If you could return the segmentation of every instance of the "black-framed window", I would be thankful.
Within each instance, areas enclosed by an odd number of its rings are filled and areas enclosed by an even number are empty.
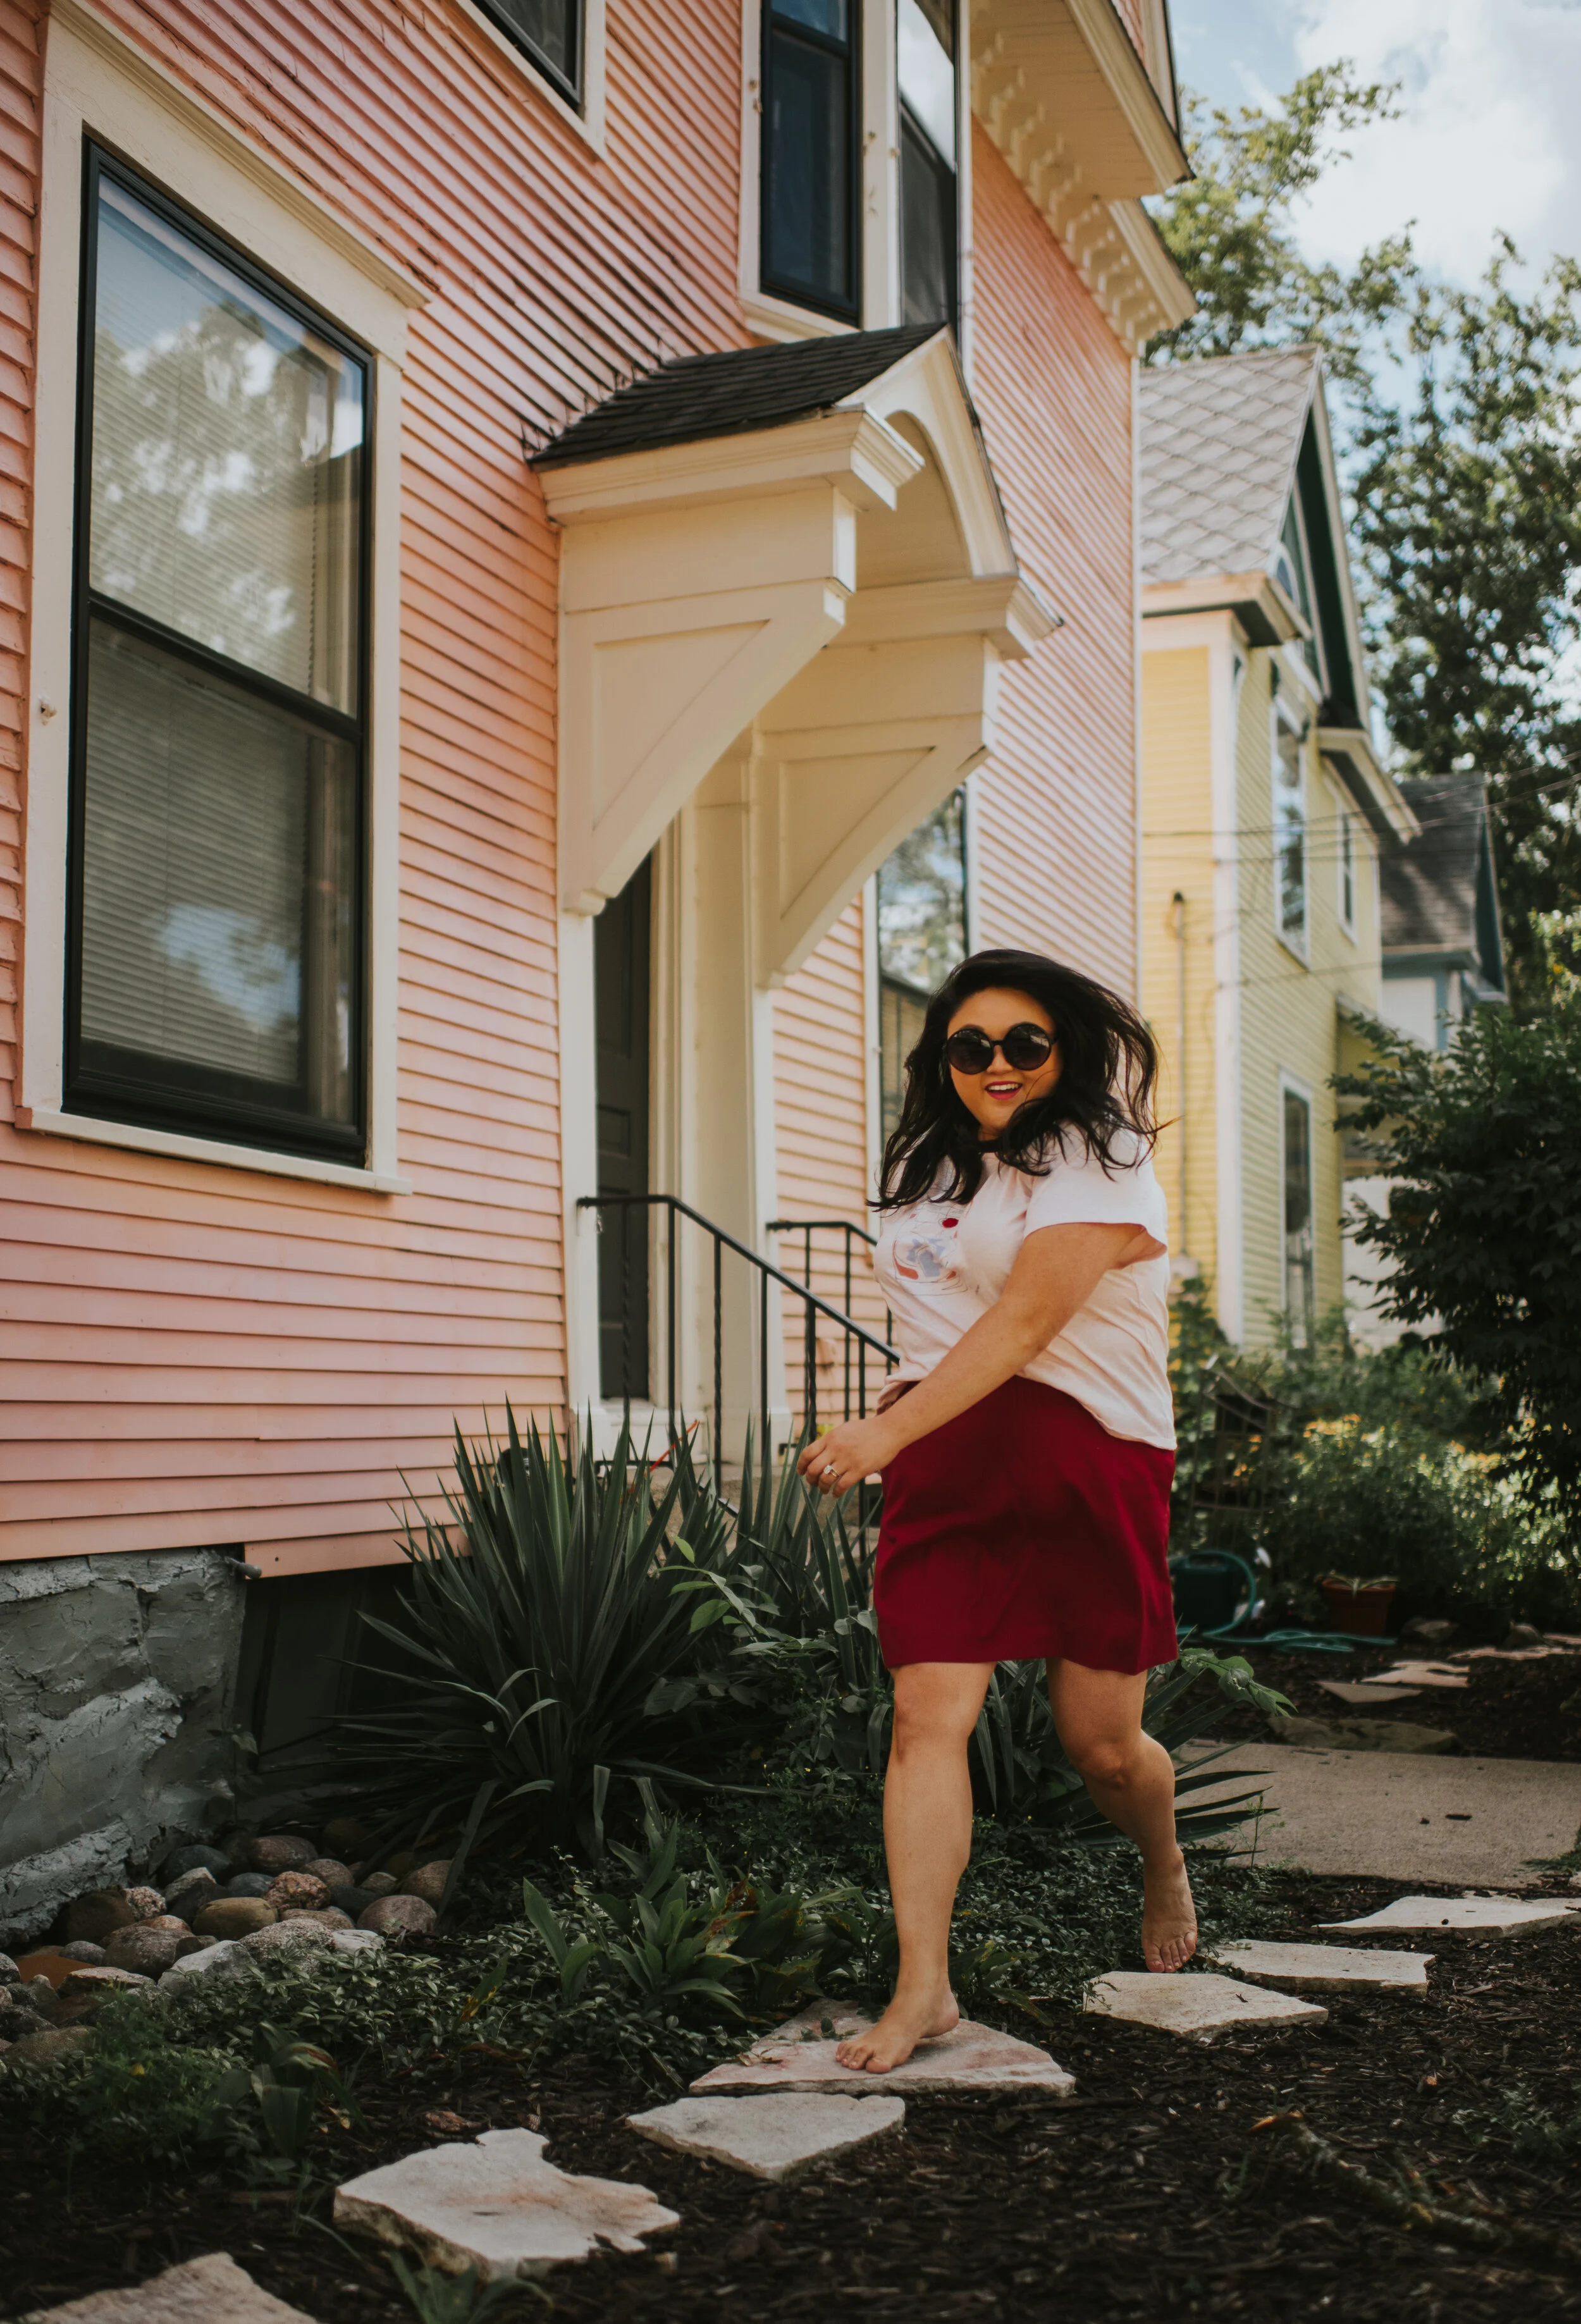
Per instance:
[[[957,48],[956,0],[896,0],[897,70],[900,97],[901,226],[902,311],[905,323],[956,323],[957,317]]]
[[[846,320],[860,321],[860,81],[859,23],[861,0],[763,0],[762,52],[761,285],[766,291]]]
[[[1301,1350],[1309,1344],[1315,1315],[1315,1265],[1311,1104],[1302,1094],[1287,1086],[1282,1093],[1282,1180],[1284,1306],[1291,1345]]]
[[[584,31],[585,0],[478,0],[484,11],[569,101],[580,107],[583,97],[585,34]]]
[[[885,1139],[896,1125],[904,1096],[904,1063],[920,1033],[929,999],[947,975],[965,959],[967,948],[965,791],[959,788],[903,840],[881,867],[876,882],[877,899],[882,1120]]]
[[[366,354],[156,190],[91,146],[86,173],[73,660],[71,834],[65,1100],[73,1111],[355,1162],[365,1145],[365,770],[372,379]]]

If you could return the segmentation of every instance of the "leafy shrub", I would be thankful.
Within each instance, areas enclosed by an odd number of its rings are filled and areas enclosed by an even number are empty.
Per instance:
[[[1540,1517],[1555,1504],[1573,1526],[1581,1521],[1581,1184],[1575,1162],[1581,1134],[1581,991],[1570,991],[1546,1016],[1522,1021],[1502,1009],[1481,1009],[1461,1025],[1447,1051],[1430,1052],[1380,1023],[1369,1027],[1374,1058],[1334,1086],[1356,1102],[1351,1126],[1373,1137],[1381,1167],[1395,1178],[1387,1213],[1366,1222],[1357,1238],[1391,1262],[1383,1288],[1386,1313],[1433,1333],[1435,1348],[1486,1385],[1486,1395],[1502,1426],[1510,1471],[1530,1494]]]
[[[1278,1593],[1293,1611],[1322,1619],[1318,1578],[1336,1569],[1393,1577],[1401,1587],[1392,1618],[1442,1615],[1490,1630],[1519,1618],[1560,1627],[1581,1614],[1581,1566],[1551,1504],[1545,1508],[1510,1476],[1489,1443],[1491,1406],[1483,1388],[1421,1347],[1400,1345],[1374,1352],[1354,1348],[1338,1314],[1326,1319],[1308,1348],[1262,1359],[1257,1377],[1279,1407],[1264,1529]]]
[[[731,1714],[745,1706],[745,1689],[732,1680],[711,1702],[708,1725],[688,1714],[696,1697],[664,1691],[679,1674],[695,1679],[711,1655],[665,1577],[673,1539],[682,1536],[690,1565],[726,1576],[740,1561],[727,1511],[680,1444],[666,1483],[635,1455],[626,1430],[608,1463],[596,1463],[587,1443],[568,1461],[554,1434],[521,1436],[508,1411],[506,1445],[470,1447],[457,1434],[455,1491],[446,1495],[447,1523],[424,1514],[402,1539],[410,1563],[408,1610],[399,1622],[366,1617],[369,1628],[399,1653],[404,1666],[399,1703],[344,1720],[340,1762],[402,1821],[421,1819],[419,1837],[470,1825],[483,1838],[601,1846],[603,1807],[611,1776],[662,1775],[671,1782],[707,1780],[736,1734]]]

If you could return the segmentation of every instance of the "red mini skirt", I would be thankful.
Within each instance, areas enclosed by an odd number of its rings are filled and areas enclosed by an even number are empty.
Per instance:
[[[1113,1435],[1073,1397],[1017,1375],[957,1416],[904,1448],[885,1470],[874,1595],[880,1644],[886,1665],[1063,1658],[1091,1668],[1133,1674],[1174,1660],[1178,1652],[1167,1554],[1173,1452]]]

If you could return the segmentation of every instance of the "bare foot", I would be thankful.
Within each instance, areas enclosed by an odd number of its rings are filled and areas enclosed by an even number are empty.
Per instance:
[[[1197,1938],[1196,1914],[1183,1854],[1177,1849],[1173,1863],[1156,1870],[1144,1868],[1144,1898],[1142,1947],[1149,1971],[1171,1972],[1179,1969],[1196,1953]]]
[[[919,2002],[898,1994],[872,2029],[842,2041],[836,2050],[836,2061],[844,2068],[880,2074],[888,2072],[909,2058],[919,2042],[950,2033],[959,2021],[959,2010],[954,1996],[947,1990],[941,2002],[929,1999]]]

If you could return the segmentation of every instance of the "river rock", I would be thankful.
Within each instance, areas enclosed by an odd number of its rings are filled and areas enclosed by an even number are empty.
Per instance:
[[[397,1893],[380,1895],[359,1914],[358,1926],[386,1937],[405,1932],[425,1934],[437,1928],[437,1916],[431,1904],[419,1897]]]
[[[233,1877],[226,1886],[223,1893],[229,1896],[258,1899],[265,1896],[275,1877],[266,1873],[243,1872]]]
[[[84,1941],[77,1941],[58,1946],[55,1950],[63,1958],[88,1966],[103,1965],[106,1954],[103,1945]]]
[[[320,1855],[300,1868],[302,1872],[317,1878],[331,1890],[336,1886],[353,1885],[354,1877],[350,1866],[340,1859]]]
[[[190,1921],[191,1914],[220,1893],[215,1876],[206,1868],[198,1867],[185,1873],[167,1887],[165,1894],[166,1911]]]
[[[64,1936],[67,1941],[86,1941],[102,1944],[117,1930],[133,1924],[141,1916],[131,1905],[123,1888],[95,1891],[74,1899],[64,1910]]]
[[[277,1918],[274,1909],[260,1897],[227,1896],[208,1904],[196,1915],[191,1927],[195,1934],[210,1939],[244,1937],[255,1931],[273,1925]]]
[[[310,1861],[318,1855],[319,1849],[312,1842],[295,1835],[268,1835],[254,1839],[248,1844],[247,1859],[253,1869],[269,1874],[273,1877],[284,1871],[295,1869]]]
[[[8,1995],[0,2000],[0,2040],[9,2044],[18,2043],[24,2038],[45,2029],[49,2021],[30,2005],[14,2000]]]
[[[161,1875],[167,1884],[167,1899],[171,1885],[194,1869],[206,1869],[217,1883],[227,1878],[235,1868],[231,1858],[222,1850],[211,1845],[198,1843],[179,1848],[165,1862]]]
[[[361,1876],[359,1885],[374,1895],[380,1896],[394,1893],[399,1886],[397,1875],[386,1870],[371,1872]]]
[[[265,1892],[264,1900],[280,1912],[294,1909],[322,1910],[329,1901],[328,1886],[323,1881],[302,1870],[289,1870],[277,1876]]]
[[[117,1932],[106,1948],[106,1966],[153,1978],[164,1974],[182,1954],[202,1949],[202,1939],[179,1921],[173,1927],[157,1927],[145,1923]]]
[[[332,1887],[329,1892],[331,1905],[346,1914],[354,1924],[357,1922],[361,1914],[380,1893],[355,1884]]]
[[[153,1982],[151,1976],[107,1966],[85,1966],[76,1970],[59,1989],[61,2001],[90,2000],[96,2003],[122,1991],[148,1988]]]
[[[365,1953],[384,1949],[384,1939],[374,1932],[356,1928],[332,1931],[332,1941],[336,1951],[347,1954]]]
[[[291,1908],[282,1912],[281,1918],[284,1922],[309,1921],[335,1932],[347,1930],[354,1925],[352,1917],[338,1908],[329,1906],[321,1909]]]
[[[1541,1634],[1532,1626],[1522,1623],[1514,1623],[1511,1628],[1503,1641],[1502,1651],[1507,1653],[1526,1651],[1542,1643]]]
[[[19,1975],[18,1963],[9,1956],[0,1952],[0,1984],[6,1984],[16,1979]]]
[[[162,1914],[165,1908],[163,1892],[151,1885],[141,1885],[128,1887],[124,1893],[136,1920],[142,1921]]]
[[[310,1956],[333,1949],[335,1932],[305,1915],[299,1915],[254,1931],[241,1940],[237,1950],[254,1962],[282,1959],[297,1962],[305,1961]]]
[[[351,1864],[366,1852],[372,1839],[370,1829],[356,1818],[348,1816],[333,1819],[325,1826],[321,1834],[321,1844],[324,1855]]]
[[[8,2063],[17,2061],[42,2066],[53,2065],[80,2052],[91,2040],[89,2029],[80,2026],[50,2027],[30,2032],[14,2043],[8,2055]]]
[[[395,1894],[420,1898],[438,1909],[450,1869],[449,1859],[430,1861],[409,1872],[400,1883]]]

